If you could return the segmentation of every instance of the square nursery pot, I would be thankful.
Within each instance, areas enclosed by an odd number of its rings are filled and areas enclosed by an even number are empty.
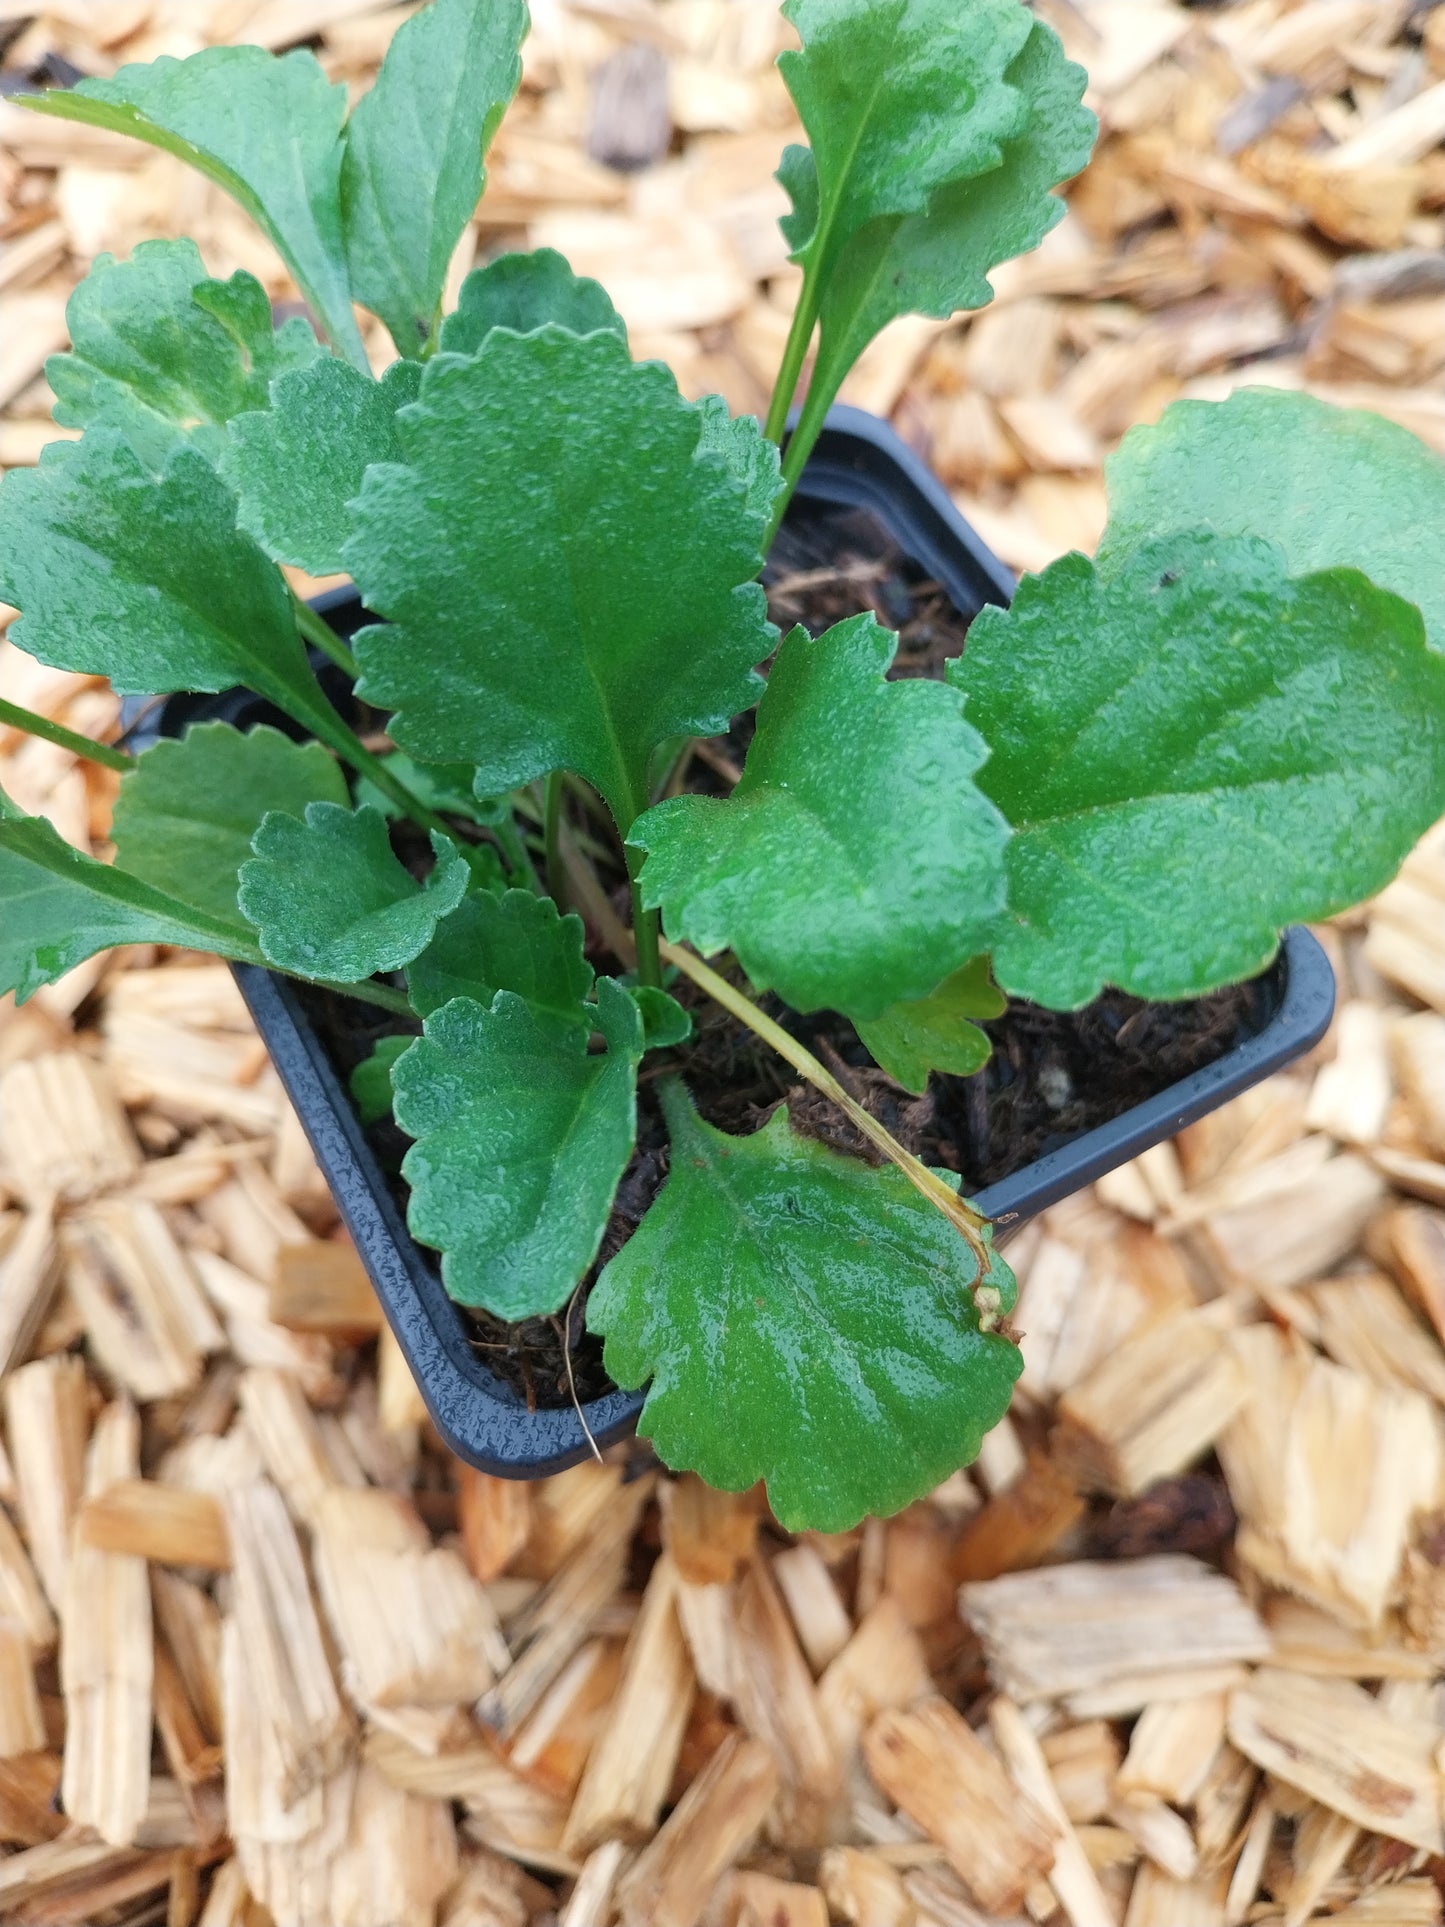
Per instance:
[[[386,1177],[358,1121],[349,1094],[291,983],[260,969],[241,965],[235,974],[441,1435],[456,1455],[491,1474],[532,1479],[560,1471],[588,1456],[590,1436],[603,1446],[634,1429],[644,1394],[615,1391],[575,1407],[529,1410],[519,1393],[490,1372],[468,1340],[464,1319],[445,1294],[434,1256],[413,1242]],[[1099,1127],[1074,1136],[975,1195],[977,1204],[1006,1232],[1215,1109],[1305,1052],[1324,1034],[1333,1012],[1335,985],[1328,960],[1308,930],[1288,930],[1276,961],[1257,983],[1256,1028],[1238,1036],[1222,1056]],[[970,616],[986,603],[1008,603],[1015,580],[962,518],[944,489],[887,424],[858,410],[835,408],[805,473],[788,520],[796,528],[812,522],[811,541],[840,513],[869,512],[922,575],[937,582],[960,614]],[[171,697],[151,723],[151,732],[173,736],[198,719],[285,722],[249,691],[234,690],[215,697]],[[350,588],[319,597],[316,605],[345,636],[361,625],[364,613]],[[344,700],[347,686],[338,680],[329,693]]]

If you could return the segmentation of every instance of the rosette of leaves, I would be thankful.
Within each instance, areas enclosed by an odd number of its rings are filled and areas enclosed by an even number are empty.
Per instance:
[[[1006,993],[1069,1009],[1111,984],[1154,999],[1192,996],[1262,968],[1290,920],[1327,915],[1378,889],[1445,805],[1445,610],[1415,530],[1445,504],[1445,465],[1402,430],[1298,396],[1241,393],[1217,408],[1186,402],[1128,437],[1110,467],[1111,519],[1096,562],[1066,556],[974,620],[965,653],[932,682],[894,676],[895,639],[869,613],[779,639],[758,581],[772,536],[843,373],[889,319],[981,306],[992,267],[1043,238],[1094,135],[1079,71],[1021,0],[786,0],[802,46],[781,62],[811,143],[783,158],[803,292],[766,430],[632,357],[618,311],[555,252],[503,256],[468,275],[453,314],[439,314],[447,263],[481,189],[486,147],[519,73],[522,0],[433,0],[398,30],[374,89],[351,110],[311,56],[222,47],[25,101],[176,152],[231,192],[279,246],[320,328],[273,318],[253,278],[212,279],[191,243],[165,239],[99,262],[70,302],[71,352],[50,364],[59,420],[82,435],[0,482],[0,596],[20,611],[9,638],[45,662],[148,694],[251,689],[273,717],[248,729],[210,719],[132,755],[2,703],[0,717],[121,772],[109,864],[0,795],[0,989],[24,997],[110,944],[199,946],[379,1005],[392,1021],[352,1083],[364,1119],[392,1116],[408,1138],[409,1221],[458,1303],[508,1321],[557,1314],[580,1292],[618,1384],[651,1386],[641,1423],[667,1461],[731,1488],[764,1481],[785,1524],[836,1529],[909,1502],[968,1458],[1005,1409],[1020,1358],[1007,1324],[1015,1286],[956,1176],[912,1158],[797,1040],[809,1012],[909,1092],[980,1069]],[[883,1161],[871,1164],[796,1130],[785,1106],[744,1135],[710,1119],[696,1033],[725,1019],[746,1029],[846,1112]],[[289,590],[281,567],[350,572],[374,621],[345,640]],[[757,707],[742,778],[724,795],[687,792],[688,747]],[[381,316],[401,355],[373,379],[352,307]],[[816,367],[797,431],[779,447],[802,360],[816,336]],[[391,747],[355,734],[361,705],[384,720]],[[664,1179],[637,1219],[643,1166]]]

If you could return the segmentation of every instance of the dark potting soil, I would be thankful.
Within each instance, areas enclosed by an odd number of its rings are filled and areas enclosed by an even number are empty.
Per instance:
[[[1263,979],[1178,1004],[1150,1004],[1111,990],[1077,1013],[1054,1013],[1019,1000],[984,1026],[994,1051],[983,1071],[966,1078],[935,1074],[924,1096],[913,1097],[876,1068],[848,1020],[828,1011],[802,1017],[765,996],[762,1006],[826,1062],[846,1088],[916,1156],[960,1174],[965,1194],[977,1192],[1082,1133],[1106,1123],[1260,1031],[1272,1011],[1272,991]],[[645,1065],[640,1084],[637,1146],[617,1194],[597,1262],[563,1313],[514,1325],[463,1310],[470,1338],[490,1369],[539,1407],[586,1401],[614,1389],[601,1363],[601,1343],[584,1329],[585,1302],[594,1276],[630,1237],[667,1176],[667,1138],[653,1088],[658,1076],[680,1068],[702,1116],[720,1130],[749,1134],[785,1102],[795,1128],[873,1163],[879,1156],[838,1111],[750,1032],[680,979],[671,991],[693,1014],[694,1036],[672,1062]],[[800,621],[813,633],[870,607],[900,638],[893,676],[940,676],[944,661],[964,649],[968,624],[936,583],[921,575],[868,512],[812,509],[791,518],[776,544],[766,577],[772,618],[784,631]],[[378,1039],[402,1028],[395,1017],[323,992],[302,992],[309,1014],[343,1078],[368,1055]],[[754,728],[751,713],[692,758],[684,788],[724,794],[745,759]],[[408,1141],[389,1118],[367,1132],[403,1206],[407,1194],[399,1169]],[[613,961],[600,950],[592,960],[603,970]],[[619,866],[619,908],[627,902]]]

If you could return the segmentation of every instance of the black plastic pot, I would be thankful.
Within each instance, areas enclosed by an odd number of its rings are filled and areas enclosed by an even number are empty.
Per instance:
[[[528,1411],[520,1395],[489,1372],[469,1343],[461,1315],[447,1298],[432,1257],[413,1241],[345,1090],[291,984],[252,967],[237,967],[237,979],[442,1437],[459,1457],[495,1475],[534,1478],[561,1470],[589,1454],[588,1433],[600,1446],[628,1434],[635,1426],[644,1395],[618,1391],[573,1408]],[[1321,1038],[1333,1012],[1335,983],[1325,954],[1307,930],[1291,929],[1266,980],[1273,1006],[1262,1028],[1218,1059],[1104,1126],[1079,1136],[980,1193],[976,1202],[1003,1228],[1017,1225],[1206,1114],[1299,1056]],[[834,409],[798,490],[798,513],[829,506],[872,511],[909,558],[940,583],[961,613],[972,614],[986,602],[1007,603],[1015,581],[958,513],[944,489],[886,424],[855,409]],[[232,691],[218,697],[173,697],[160,713],[159,731],[170,736],[209,716],[251,723],[267,713],[250,692]],[[361,624],[362,614],[355,594],[343,588],[316,603],[343,635]]]

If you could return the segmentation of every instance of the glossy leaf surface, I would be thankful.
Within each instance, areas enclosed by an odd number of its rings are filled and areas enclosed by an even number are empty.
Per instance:
[[[1445,807],[1445,662],[1429,650],[1417,610],[1348,569],[1289,579],[1273,544],[1195,532],[1147,544],[1105,578],[1078,554],[1021,583],[1011,610],[987,608],[973,622],[965,656],[948,667],[992,753],[979,781],[1015,827],[1008,854],[1010,908],[993,946],[995,972],[1005,989],[1058,1009],[1083,1005],[1108,983],[1150,999],[1183,998],[1254,974],[1270,960],[1286,923],[1323,918],[1376,892]]]
[[[242,411],[267,407],[269,380],[287,368],[303,366],[325,352],[304,320],[296,318],[273,331],[268,297],[254,278],[239,271],[229,284],[211,281],[193,241],[153,240],[140,243],[126,261],[101,253],[66,305],[72,351],[49,358],[45,372],[56,397],[55,418],[60,425],[84,429],[100,418],[122,429],[149,467],[159,471],[175,443],[189,439],[213,461],[220,450],[224,425]],[[221,310],[217,315],[204,304],[207,298]]]
[[[527,335],[551,323],[577,335],[610,331],[626,342],[626,328],[601,283],[575,274],[560,252],[544,248],[529,253],[511,252],[471,271],[462,282],[456,309],[441,323],[440,344],[444,352],[468,356],[473,354],[496,327]]]
[[[353,810],[322,801],[307,805],[303,820],[274,810],[264,818],[251,844],[255,853],[241,871],[239,901],[243,914],[257,929],[261,950],[272,964],[303,976],[351,983],[408,964],[430,941],[439,920],[458,905],[471,876],[464,859],[448,839],[432,832],[435,866],[420,885],[390,850],[385,819],[370,809]]]
[[[346,252],[354,297],[383,318],[402,356],[419,356],[431,338],[452,253],[482,194],[485,152],[522,75],[519,48],[529,22],[524,0],[436,0],[397,29],[374,84],[356,105],[349,122],[340,184]]]
[[[550,327],[525,338],[497,329],[466,362],[444,355],[426,367],[420,401],[397,418],[405,462],[368,471],[345,554],[366,603],[390,623],[357,636],[364,698],[392,711],[394,741],[421,761],[474,763],[480,792],[502,793],[555,769],[568,769],[594,783],[625,830],[645,801],[649,753],[669,737],[714,733],[755,699],[761,685],[752,668],[774,645],[757,573],[763,523],[724,461],[699,446],[703,420],[661,365],[631,363],[624,344],[607,332],[581,338]]]
[[[346,779],[336,761],[319,744],[297,744],[276,729],[260,725],[245,733],[224,722],[194,724],[182,738],[154,743],[122,780],[111,827],[119,864],[128,872],[213,915],[238,923],[237,892],[239,870],[252,857],[251,840],[269,809],[300,818],[309,802],[347,805]]]
[[[1097,562],[1110,575],[1146,537],[1176,529],[1207,527],[1222,534],[1257,536],[1280,544],[1293,575],[1349,565],[1420,608],[1434,649],[1445,651],[1445,575],[1439,539],[1432,541],[1422,532],[1445,530],[1445,461],[1407,430],[1366,410],[1338,408],[1306,394],[1261,388],[1239,390],[1219,403],[1180,401],[1167,408],[1158,422],[1133,428],[1107,464],[1110,515]]]
[[[527,1004],[537,1024],[586,1037],[591,1027],[591,1013],[583,1007],[593,985],[594,972],[583,956],[585,928],[577,915],[562,916],[553,900],[519,889],[495,895],[483,892],[469,895],[439,925],[433,939],[408,969],[408,991],[414,1009],[425,1018],[458,995],[489,1006],[498,989],[514,993]]]
[[[923,996],[983,947],[1003,903],[1005,823],[974,780],[986,751],[955,693],[929,679],[883,680],[898,641],[869,614],[848,619],[816,639],[795,628],[777,653],[742,779],[728,798],[679,797],[655,806],[634,827],[630,841],[648,853],[640,878],[647,906],[662,908],[668,935],[709,954],[730,947],[759,989],[773,989],[797,1010],[831,1008],[873,1019],[901,1000]]]
[[[858,1036],[880,1067],[905,1088],[919,1095],[925,1090],[930,1071],[936,1070],[957,1076],[970,1076],[983,1067],[991,1053],[990,1040],[971,1020],[1001,1016],[1008,1002],[992,982],[987,957],[973,958],[922,1000],[895,1004],[871,1022],[857,1022]]]
[[[630,995],[609,978],[598,983],[597,1023],[606,1040],[606,1053],[587,1055],[586,1038],[540,1021],[524,1000],[503,990],[489,1007],[459,996],[426,1019],[426,1035],[394,1067],[395,1118],[416,1141],[402,1167],[413,1192],[407,1221],[418,1240],[441,1249],[443,1281],[454,1300],[510,1320],[552,1313],[564,1304],[594,1258],[635,1138],[635,1077],[643,1046],[642,1020]]]
[[[221,472],[240,498],[238,518],[269,556],[319,576],[342,572],[341,550],[352,529],[347,505],[359,494],[367,465],[399,458],[395,419],[397,409],[416,398],[421,378],[420,364],[400,360],[377,381],[329,355],[276,381],[268,408],[239,415],[231,424],[220,460]]]
[[[667,1081],[664,1100],[672,1143],[669,1177],[636,1232],[607,1266],[588,1299],[588,1324],[604,1335],[606,1368],[624,1388],[652,1381],[639,1426],[669,1467],[694,1470],[711,1485],[736,1492],[766,1479],[770,1506],[786,1529],[847,1530],[866,1514],[887,1514],[923,1495],[976,1454],[984,1433],[1003,1416],[1021,1361],[1015,1345],[980,1328],[972,1294],[977,1269],[966,1242],[891,1166],[877,1170],[793,1132],[783,1109],[751,1137],[729,1137],[700,1121],[676,1081]],[[996,1258],[986,1279],[1006,1312],[1014,1301],[1012,1274]]]
[[[83,854],[64,841],[47,819],[27,815],[0,791],[0,996],[12,990],[20,1002],[101,950],[128,943],[161,943],[209,950],[234,958],[256,960],[254,945],[237,916],[227,924],[157,890],[151,884]]]

